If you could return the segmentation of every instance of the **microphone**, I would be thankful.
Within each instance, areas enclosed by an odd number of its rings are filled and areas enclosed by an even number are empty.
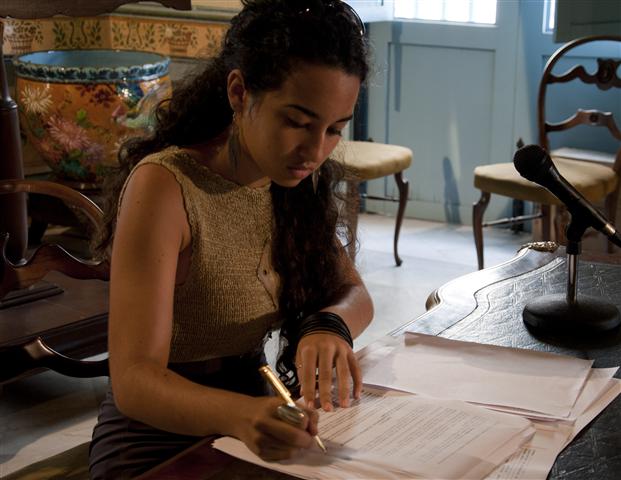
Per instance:
[[[517,150],[514,156],[514,166],[521,176],[544,187],[557,197],[567,208],[574,220],[578,219],[586,225],[592,227],[607,236],[612,242],[621,247],[621,237],[614,226],[579,192],[560,174],[545,150],[538,145],[525,145]]]

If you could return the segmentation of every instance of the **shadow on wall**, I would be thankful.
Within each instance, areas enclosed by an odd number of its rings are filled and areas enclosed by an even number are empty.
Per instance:
[[[444,190],[444,207],[446,222],[452,224],[462,224],[459,209],[460,202],[457,184],[451,162],[448,157],[444,157],[443,162],[443,173],[445,185]]]

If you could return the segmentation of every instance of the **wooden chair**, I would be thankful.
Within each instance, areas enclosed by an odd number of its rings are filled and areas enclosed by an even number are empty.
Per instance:
[[[354,231],[357,227],[357,220],[360,207],[360,198],[398,202],[399,204],[396,221],[393,248],[396,265],[400,266],[403,262],[398,253],[398,240],[409,192],[409,182],[402,174],[411,164],[413,157],[412,150],[402,146],[362,141],[343,141],[341,160],[351,174],[347,177],[347,194],[350,199],[349,203],[351,210],[348,212]],[[368,195],[359,193],[359,183],[366,181],[381,178],[389,175],[394,175],[399,193],[398,198]],[[350,245],[349,252],[351,259],[355,258],[355,245]]]
[[[597,58],[598,70],[592,74],[582,65],[577,64],[563,74],[552,73],[554,66],[575,48],[593,42],[621,42],[621,35],[603,35],[580,38],[565,44],[551,56],[544,69],[539,85],[537,108],[539,143],[545,150],[550,151],[549,133],[563,131],[581,125],[604,127],[620,145],[615,154],[560,147],[550,152],[553,162],[561,174],[591,203],[605,202],[605,215],[611,222],[615,223],[619,186],[619,174],[621,170],[621,133],[611,113],[592,109],[585,110],[580,108],[571,116],[557,123],[546,120],[546,95],[549,87],[553,85],[578,80],[602,90],[621,87],[621,81],[617,72],[621,59]],[[551,240],[553,229],[558,240],[564,237],[558,215],[552,223],[551,213],[556,206],[562,214],[564,208],[560,201],[546,189],[521,177],[510,162],[475,167],[474,173],[474,186],[481,191],[480,199],[473,206],[473,229],[479,270],[483,268],[483,227],[492,225],[513,224],[535,219],[541,219],[543,240]],[[492,193],[534,203],[536,207],[535,214],[502,219],[483,223],[483,216]],[[572,63],[578,63],[580,59],[572,58]],[[610,253],[614,245],[608,243]]]
[[[109,280],[109,267],[106,261],[81,259],[67,252],[63,247],[53,244],[42,244],[23,262],[16,264],[7,259],[5,251],[9,233],[0,233],[1,244],[0,267],[0,384],[9,381],[31,372],[46,368],[74,377],[86,377],[108,375],[107,360],[88,361],[72,358],[72,354],[93,355],[107,352],[107,285],[98,282],[79,292],[72,292],[73,298],[85,297],[91,292],[99,297],[96,302],[76,307],[62,304],[63,296],[69,295],[56,285],[42,280],[52,272],[57,272],[72,279],[84,280],[88,279]],[[94,228],[100,227],[103,215],[99,207],[84,195],[63,185],[54,182],[30,180],[0,180],[0,195],[20,192],[48,195],[62,200],[82,218],[87,219]],[[97,312],[92,316],[87,316],[90,311]],[[66,317],[58,315],[66,312]]]

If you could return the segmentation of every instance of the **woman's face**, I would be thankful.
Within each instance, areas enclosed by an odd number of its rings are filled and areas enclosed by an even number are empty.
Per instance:
[[[326,160],[341,138],[341,132],[352,117],[360,86],[360,78],[348,74],[338,68],[301,63],[286,79],[280,89],[264,93],[257,98],[246,92],[244,96],[243,111],[238,123],[242,153],[238,167],[256,170],[256,178],[268,178],[281,186],[294,187],[321,165]]]

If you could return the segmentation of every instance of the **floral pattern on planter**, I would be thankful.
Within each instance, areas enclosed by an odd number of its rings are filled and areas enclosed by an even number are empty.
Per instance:
[[[124,65],[115,68],[134,72],[134,76],[128,74],[115,81],[94,83],[89,81],[88,74],[82,82],[61,83],[49,81],[45,75],[39,80],[18,76],[16,86],[22,131],[59,179],[94,184],[100,183],[111,167],[116,165],[119,146],[128,138],[147,133],[152,127],[152,114],[154,106],[171,94],[170,80],[166,72],[155,78],[140,79],[141,65]],[[154,55],[137,52],[115,52],[130,55],[132,59],[147,55],[143,60],[152,61]],[[50,69],[67,67],[43,65],[41,70],[49,73]],[[161,57],[162,61],[168,65],[167,57]],[[62,52],[65,56],[73,52]],[[100,77],[94,72],[94,78]]]

